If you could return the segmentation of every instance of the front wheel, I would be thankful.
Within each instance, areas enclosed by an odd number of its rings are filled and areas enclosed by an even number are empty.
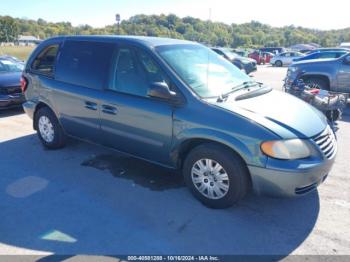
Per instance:
[[[248,190],[249,186],[249,175],[248,170],[243,160],[238,155],[222,146],[214,144],[208,143],[199,146],[193,149],[186,158],[183,169],[184,178],[187,186],[188,186],[194,196],[205,205],[212,208],[226,208],[231,206],[244,197]]]
[[[65,144],[65,135],[63,130],[59,123],[57,118],[53,112],[47,107],[43,107],[38,110],[35,115],[34,120],[34,125],[40,140],[45,147],[49,149],[57,149],[63,147]]]

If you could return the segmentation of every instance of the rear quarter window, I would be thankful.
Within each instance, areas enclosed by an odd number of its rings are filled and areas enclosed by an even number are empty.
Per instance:
[[[56,45],[51,45],[43,49],[35,58],[32,64],[31,63],[31,68],[33,72],[50,76],[52,76],[54,72],[54,68],[57,54],[59,49],[59,44],[54,44]]]
[[[63,82],[95,89],[102,89],[108,75],[112,57],[116,46],[112,43],[108,43],[88,41],[68,41],[65,42],[57,63],[56,74],[56,79]]]

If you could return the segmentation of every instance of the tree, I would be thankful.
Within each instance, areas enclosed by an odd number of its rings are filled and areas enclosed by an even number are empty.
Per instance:
[[[333,30],[325,31],[292,26],[287,26],[279,28],[269,26],[256,21],[252,21],[248,23],[227,25],[227,24],[209,21],[204,21],[197,18],[189,17],[181,18],[173,14],[165,15],[147,15],[139,14],[122,21],[120,25],[120,34],[129,35],[142,35],[166,37],[191,40],[214,46],[247,47],[252,48],[266,46],[288,46],[300,43],[317,43],[323,46],[335,46],[342,42],[350,41],[350,28],[339,30]],[[88,25],[73,26],[68,22],[52,23],[39,18],[38,20],[16,19],[6,16],[0,16],[0,41],[13,41],[17,39],[18,34],[39,36],[43,39],[58,35],[67,35],[116,34],[116,25],[108,25],[103,28],[94,28]]]
[[[7,16],[3,17],[0,17],[0,42],[13,42],[17,40],[18,39],[19,29],[17,21],[11,17]]]

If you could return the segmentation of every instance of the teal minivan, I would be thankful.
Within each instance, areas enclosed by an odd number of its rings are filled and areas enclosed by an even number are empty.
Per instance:
[[[322,114],[311,106],[287,94],[273,90],[264,84],[256,82],[229,62],[208,48],[193,42],[161,38],[117,36],[69,36],[49,39],[39,45],[28,60],[22,78],[22,89],[26,98],[23,108],[33,120],[33,126],[44,146],[50,149],[62,148],[68,136],[103,145],[138,158],[170,168],[182,170],[185,182],[195,197],[207,206],[215,208],[225,208],[242,199],[251,188],[258,194],[285,196],[303,195],[313,190],[324,181],[331,169],[337,150],[335,135]]]

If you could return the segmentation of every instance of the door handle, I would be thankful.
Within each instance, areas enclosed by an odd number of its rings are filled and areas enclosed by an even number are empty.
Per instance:
[[[93,102],[87,101],[85,101],[85,108],[92,110],[97,110],[97,104]]]
[[[109,114],[116,115],[117,113],[117,109],[114,107],[107,105],[102,105],[102,112],[107,113],[105,114]]]

